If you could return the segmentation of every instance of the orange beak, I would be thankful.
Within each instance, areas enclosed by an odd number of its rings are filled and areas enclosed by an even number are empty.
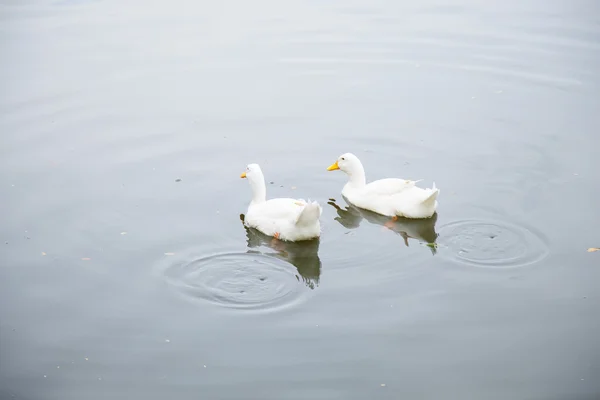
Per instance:
[[[330,165],[327,169],[329,171],[338,170],[339,168],[337,160],[334,164]]]
[[[240,176],[240,178],[246,178],[246,172],[243,172]]]

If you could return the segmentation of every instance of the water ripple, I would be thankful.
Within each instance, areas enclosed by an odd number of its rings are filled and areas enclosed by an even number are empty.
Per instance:
[[[548,253],[548,248],[545,239],[540,235],[527,228],[503,222],[472,220],[464,220],[450,223],[441,227],[439,242],[447,251],[440,251],[440,255],[458,263],[479,267],[502,268],[512,268],[525,266],[542,260]]]
[[[255,252],[239,253],[231,252],[212,255],[190,260],[182,260],[168,266],[163,272],[167,282],[189,299],[205,301],[222,307],[265,311],[285,307],[300,300],[304,291],[291,265],[276,258]]]

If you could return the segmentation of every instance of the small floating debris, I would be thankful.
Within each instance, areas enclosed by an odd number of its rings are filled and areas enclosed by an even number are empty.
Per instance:
[[[593,252],[600,251],[600,248],[589,248],[588,247],[587,252]]]
[[[382,387],[385,387],[386,385],[387,384],[383,383],[379,385]]]
[[[292,186],[291,189],[294,190],[296,189],[296,186]]]
[[[177,178],[176,180],[175,178],[175,182],[180,182],[183,180],[181,178]]]
[[[60,369],[60,366],[55,367],[58,369]]]
[[[207,368],[207,366],[205,365],[203,365],[203,368]]]
[[[166,344],[167,343],[170,343],[170,339],[165,339]]]
[[[89,361],[88,357],[85,357],[84,359],[85,361]]]
[[[45,378],[47,378],[47,375],[42,376]]]
[[[82,258],[81,259],[81,260],[85,261],[89,261],[92,259],[88,257],[84,257]]]
[[[44,256],[48,255],[44,252],[41,252],[42,257],[43,256]]]
[[[128,232],[124,231],[119,234],[123,235],[126,235],[127,233]]]
[[[172,256],[176,254],[172,252],[165,252],[164,255],[168,256]]]

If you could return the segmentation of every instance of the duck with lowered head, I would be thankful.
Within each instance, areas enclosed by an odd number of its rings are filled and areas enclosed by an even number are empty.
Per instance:
[[[299,241],[313,239],[319,237],[321,232],[319,219],[323,210],[318,202],[304,201],[303,199],[281,198],[266,199],[266,187],[263,172],[258,164],[249,164],[240,177],[248,179],[252,192],[252,198],[245,216],[244,224],[248,227],[253,228],[269,236],[285,241]]]
[[[377,180],[367,183],[364,167],[358,157],[351,153],[344,153],[334,163],[328,167],[327,171],[340,170],[348,175],[348,181],[343,188],[342,195],[353,205],[383,215],[391,217],[394,221],[399,217],[410,218],[430,218],[436,211],[438,203],[437,198],[440,192],[433,182],[433,187],[424,189],[416,186],[417,181],[394,178],[389,178]]]

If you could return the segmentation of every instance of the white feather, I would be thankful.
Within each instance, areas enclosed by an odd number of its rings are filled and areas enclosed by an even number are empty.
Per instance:
[[[347,153],[340,156],[331,169],[340,169],[348,175],[349,179],[342,191],[342,195],[351,203],[357,207],[372,211],[376,213],[391,217],[395,216],[409,218],[429,218],[436,212],[438,203],[437,199],[439,192],[434,183],[432,188],[423,189],[415,185],[421,180],[416,181],[394,178],[388,178],[374,181],[367,184],[363,165],[353,153]]]
[[[252,191],[252,200],[248,207],[244,222],[246,226],[256,229],[269,236],[278,236],[279,240],[290,241],[300,241],[313,239],[319,237],[321,232],[319,219],[322,213],[322,209],[318,202],[307,202],[302,199],[284,198],[277,198],[266,200],[266,188],[263,172],[258,164],[249,164],[244,176],[249,180]]]

